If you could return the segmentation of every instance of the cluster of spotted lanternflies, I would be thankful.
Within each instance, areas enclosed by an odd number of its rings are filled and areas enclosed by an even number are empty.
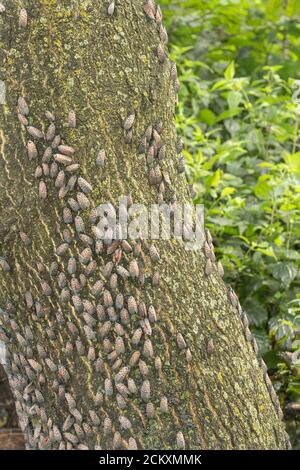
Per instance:
[[[154,419],[156,412],[150,378],[150,362],[159,375],[163,367],[160,357],[155,354],[151,338],[157,319],[156,308],[132,296],[126,297],[118,287],[120,282],[132,281],[143,287],[146,281],[142,266],[141,254],[150,257],[153,268],[151,280],[153,286],[160,285],[159,272],[155,267],[160,261],[160,255],[156,247],[147,243],[108,239],[104,241],[97,237],[98,212],[91,206],[90,195],[93,189],[89,182],[79,175],[80,165],[74,161],[75,149],[63,142],[56,131],[55,115],[47,110],[45,116],[49,123],[45,133],[28,123],[29,108],[24,98],[20,97],[18,101],[18,117],[23,129],[27,129],[30,139],[27,144],[28,159],[35,161],[39,158],[41,142],[48,144],[35,170],[40,200],[46,200],[48,192],[48,186],[52,181],[60,199],[67,202],[62,212],[62,219],[65,225],[62,242],[56,247],[56,260],[47,268],[39,262],[37,268],[41,278],[41,292],[50,302],[57,292],[61,305],[54,314],[57,325],[68,329],[69,339],[64,348],[67,359],[75,354],[92,365],[92,370],[103,378],[103,384],[93,393],[94,406],[83,415],[78,403],[72,394],[69,385],[72,381],[71,375],[66,366],[49,357],[42,344],[38,343],[33,352],[34,333],[28,324],[23,331],[15,320],[16,308],[9,299],[5,309],[1,311],[1,319],[6,330],[0,329],[0,340],[17,346],[18,352],[8,351],[6,367],[16,402],[16,407],[21,427],[26,436],[27,448],[52,449],[88,449],[87,441],[100,427],[100,440],[93,448],[138,449],[138,443],[131,434],[133,425],[126,415],[129,400],[139,395],[147,419]],[[163,123],[159,119],[156,124],[147,127],[138,151],[145,154],[149,170],[149,184],[157,186],[159,202],[164,200],[165,186],[171,183],[169,175],[160,171],[159,163],[165,159],[167,149],[162,140]],[[46,382],[45,367],[53,374],[52,390],[67,410],[62,428],[48,418],[44,406],[43,386]],[[168,58],[165,46],[167,34],[162,24],[162,11],[150,0],[143,5],[148,20],[157,22],[161,42],[157,50],[158,59],[162,62]],[[206,229],[206,239],[203,249],[206,261],[204,275],[209,276],[215,271],[222,277],[224,273],[221,263],[216,262],[212,237]],[[47,308],[27,290],[24,295],[26,308],[31,314],[32,322],[38,322],[47,316]],[[246,314],[242,309],[235,293],[229,287],[228,298],[240,315],[246,340],[251,343],[254,351],[258,352],[256,342],[250,331]],[[125,143],[132,142],[135,113],[130,113],[123,123]],[[264,376],[270,395],[278,413],[282,414],[278,399],[267,373],[266,364],[261,360]],[[192,360],[192,354],[182,333],[177,333],[176,343],[189,364]],[[120,412],[116,423],[101,407],[106,402],[110,404],[113,397]],[[96,157],[96,165],[101,171],[106,161],[105,149],[100,149]],[[187,446],[182,431],[177,430],[175,440],[177,447],[183,449]],[[161,395],[159,407],[160,413],[169,413],[168,397]],[[57,339],[51,320],[44,330],[51,341]],[[175,63],[171,65],[171,77],[177,92],[179,87]],[[18,19],[21,27],[27,27],[28,15],[23,8]],[[68,117],[69,128],[76,128],[76,112],[71,110]],[[30,249],[31,239],[22,231],[19,236],[26,247]],[[7,261],[1,257],[0,264],[5,274],[12,270]],[[212,356],[215,347],[211,338],[207,344],[207,354]],[[138,385],[131,375],[137,369],[141,378]],[[108,5],[108,15],[114,15],[115,1]],[[105,261],[100,277],[98,272],[100,257]],[[183,158],[179,162],[178,173],[184,172]],[[180,139],[177,144],[177,154],[181,153],[183,144]],[[131,355],[127,360],[125,355],[129,350]],[[127,205],[133,204],[129,195]],[[96,349],[100,341],[101,353]],[[84,298],[84,292],[88,293],[88,298]]]

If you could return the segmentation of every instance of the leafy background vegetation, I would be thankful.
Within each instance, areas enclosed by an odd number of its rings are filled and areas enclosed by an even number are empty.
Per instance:
[[[203,203],[206,211],[206,223],[213,233],[217,252],[225,268],[225,279],[238,293],[242,306],[247,312],[256,338],[284,410],[286,422],[294,448],[299,448],[300,390],[300,296],[299,288],[300,232],[300,6],[300,0],[161,0],[169,35],[169,43],[172,57],[177,63],[181,87],[177,115],[177,127],[185,143],[186,172],[189,182],[194,185],[196,203]]]

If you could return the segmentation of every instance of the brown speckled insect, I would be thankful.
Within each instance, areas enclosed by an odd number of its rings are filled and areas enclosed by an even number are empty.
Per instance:
[[[38,154],[37,148],[34,142],[30,140],[29,140],[27,144],[27,151],[29,159],[30,160],[37,158]]]
[[[106,153],[105,155],[105,150],[103,149],[101,149],[98,154],[96,160],[96,165],[99,167],[103,167],[105,163]]]
[[[20,113],[18,113],[18,119],[21,125],[26,126],[28,125],[28,122],[27,118]]]
[[[213,267],[212,263],[210,259],[209,258],[206,262],[205,268],[205,272],[206,276],[210,276],[211,275],[213,271]]]
[[[47,118],[50,121],[55,121],[55,117],[53,113],[48,110],[45,113],[46,120]]]
[[[55,153],[54,158],[56,162],[64,165],[67,166],[73,163],[72,158],[67,156],[63,154],[56,154]]]
[[[89,200],[85,195],[84,193],[80,192],[78,193],[77,194],[77,200],[79,205],[82,210],[89,208],[90,204]]]
[[[28,133],[34,138],[38,140],[41,139],[43,139],[44,136],[42,132],[37,128],[33,126],[28,126],[27,129]]]
[[[168,35],[166,30],[164,26],[161,24],[159,28],[159,32],[161,41],[166,44],[168,43]]]
[[[155,6],[153,0],[147,0],[145,4],[144,5],[144,10],[147,16],[150,20],[155,20]]]
[[[180,350],[182,350],[186,349],[187,346],[182,334],[180,333],[178,333],[176,338],[177,342],[177,344]]]
[[[22,232],[20,232],[20,237],[25,246],[27,246],[27,247],[31,245],[32,241],[31,240],[26,233]]]
[[[130,437],[128,443],[128,450],[138,450],[138,447],[136,441],[133,437]]]
[[[55,136],[55,134],[56,128],[54,123],[51,123],[48,128],[46,132],[46,136],[45,134],[46,141],[52,141]]]
[[[213,353],[215,348],[214,344],[213,339],[210,339],[207,344],[207,352],[210,357]]]
[[[166,51],[164,46],[163,43],[160,43],[158,46],[156,51],[158,59],[161,63],[164,63],[166,59]]]
[[[92,187],[84,178],[80,177],[78,179],[78,185],[83,192],[87,194],[88,194],[92,191]]]
[[[18,107],[20,114],[24,116],[28,116],[29,114],[29,109],[28,105],[26,101],[23,97],[19,97],[18,100]]]
[[[40,199],[45,200],[47,197],[47,188],[45,183],[42,179],[39,184],[39,195]]]
[[[70,128],[76,128],[76,114],[74,110],[72,110],[69,112],[68,119],[68,124]]]
[[[53,140],[51,144],[51,147],[54,149],[58,147],[61,141],[61,139],[60,135],[56,135]]]
[[[151,388],[149,380],[145,380],[142,384],[140,392],[142,400],[146,402],[147,402],[150,400],[151,392]]]
[[[177,433],[176,438],[176,443],[178,448],[182,450],[185,449],[186,445],[185,444],[185,440],[182,432],[181,431]]]
[[[63,210],[63,217],[64,223],[68,224],[72,223],[73,219],[72,213],[70,209],[66,207]]]
[[[224,269],[221,262],[219,261],[217,264],[217,270],[220,276],[223,277],[224,275]]]
[[[19,26],[26,29],[28,21],[28,17],[27,10],[24,8],[23,7],[20,11],[19,16]]]
[[[155,309],[153,305],[150,305],[148,309],[148,316],[149,320],[151,323],[155,323],[157,321],[157,317]]]
[[[129,131],[133,126],[135,119],[135,114],[133,113],[129,115],[124,122],[123,126],[125,131]]]
[[[108,15],[111,16],[114,14],[115,8],[115,3],[113,0],[109,5],[107,11]]]

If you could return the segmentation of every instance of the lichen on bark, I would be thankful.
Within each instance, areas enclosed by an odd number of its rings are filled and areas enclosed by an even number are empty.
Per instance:
[[[191,198],[184,175],[178,171],[177,139],[175,125],[176,80],[171,79],[175,68],[162,53],[166,39],[157,7],[142,0],[116,1],[113,15],[108,14],[106,1],[42,0],[23,2],[28,14],[27,27],[19,26],[20,1],[11,0],[0,17],[1,39],[1,77],[6,83],[7,103],[0,107],[0,163],[1,255],[11,269],[0,274],[1,336],[6,342],[9,355],[6,368],[15,397],[17,410],[28,448],[82,448],[205,449],[285,449],[289,444],[280,415],[278,399],[254,350],[255,344],[247,326],[247,320],[234,295],[221,280],[212,251],[212,274],[206,276],[207,252],[187,251],[183,242],[175,239],[154,241],[160,260],[154,261],[149,250],[151,243],[142,242],[129,253],[122,244],[99,253],[92,239],[92,259],[97,262],[96,270],[82,259],[86,245],[73,224],[64,224],[63,210],[71,196],[75,201],[79,191],[78,183],[63,197],[59,197],[55,179],[48,176],[54,157],[42,165],[43,153],[50,143],[30,137],[17,116],[18,97],[23,96],[29,104],[28,125],[47,131],[46,109],[55,113],[56,134],[61,136],[62,143],[75,148],[74,160],[81,165],[77,173],[92,185],[93,191],[88,196],[90,207],[77,211],[85,225],[85,235],[93,237],[90,209],[107,201],[116,204],[120,195],[131,196],[134,203],[149,205],[157,202],[162,180],[166,178],[165,202],[189,203]],[[48,197],[41,200],[35,172],[37,164],[41,166]],[[137,260],[140,277],[119,275],[119,264],[129,271],[132,260]],[[65,255],[57,256],[57,249],[64,241],[66,227],[72,237]],[[29,160],[26,150],[28,138],[35,141],[39,156]],[[145,303],[147,316],[152,305],[156,309],[157,321],[147,322],[141,313]],[[139,151],[143,136],[151,124],[152,128],[145,153]],[[98,168],[95,157],[102,148],[106,151],[105,165]],[[68,260],[71,256],[77,260],[77,274],[68,274]],[[151,165],[160,169],[154,185],[148,184]],[[166,158],[157,164],[160,138],[166,147]],[[99,298],[91,287],[100,278],[105,285]],[[70,109],[76,112],[76,128],[67,126]],[[118,293],[123,295],[127,314],[116,305]],[[134,125],[124,132],[124,121],[134,114]],[[113,263],[109,279],[102,274],[106,263]],[[137,345],[131,338],[140,327],[143,332]],[[154,164],[145,156],[152,145],[154,149]],[[151,278],[158,271],[160,276],[159,286],[153,286]],[[69,299],[65,304],[60,300],[63,288]],[[20,232],[30,237],[28,244],[21,240]],[[66,286],[62,280],[58,273],[66,274]],[[29,291],[33,301],[23,298]],[[76,294],[84,305],[77,305]],[[58,263],[57,273],[51,263]],[[122,370],[124,377],[116,376]]]

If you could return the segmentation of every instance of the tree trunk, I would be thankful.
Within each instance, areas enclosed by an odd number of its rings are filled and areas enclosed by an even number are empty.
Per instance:
[[[1,272],[0,276],[1,336],[7,347],[6,369],[15,398],[17,411],[28,449],[82,448],[97,449],[137,448],[146,449],[285,449],[290,445],[282,422],[279,403],[263,363],[256,355],[256,345],[234,293],[227,288],[221,278],[222,270],[215,261],[209,233],[203,251],[187,251],[182,240],[128,241],[132,249],[124,242],[101,246],[96,240],[94,207],[107,201],[117,205],[120,195],[130,196],[127,201],[149,206],[157,201],[181,205],[192,201],[181,166],[174,119],[177,87],[176,70],[166,55],[166,36],[160,18],[160,10],[144,0],[117,0],[115,4],[102,0],[25,0],[28,18],[17,0],[10,0],[0,15],[1,39],[1,76],[6,86],[6,104],[0,106],[0,142]],[[70,158],[81,167],[68,166],[70,149],[57,147],[60,136],[62,143],[76,149]],[[41,129],[44,139],[35,128]]]

